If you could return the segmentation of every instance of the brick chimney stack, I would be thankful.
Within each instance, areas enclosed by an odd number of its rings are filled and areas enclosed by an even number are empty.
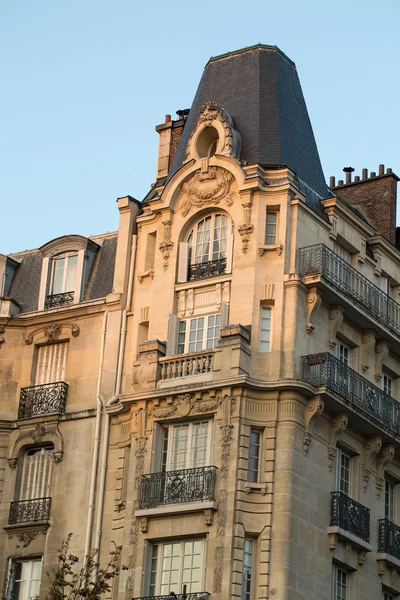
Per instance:
[[[356,176],[352,182],[351,168],[345,168],[346,178],[346,182],[339,180],[337,187],[335,184],[335,177],[330,177],[330,186],[336,193],[353,206],[362,210],[373,226],[377,229],[379,234],[383,235],[387,239],[396,246],[396,213],[397,183],[400,179],[389,167],[385,173],[385,167],[381,164],[379,167],[378,174],[371,172],[369,177],[367,168],[362,170],[362,177]]]
[[[163,124],[156,126],[156,131],[160,134],[156,177],[157,181],[164,177],[167,177],[168,173],[176,152],[186,121],[189,110],[187,109],[177,111],[178,119],[173,121],[170,114],[165,116],[165,121]]]

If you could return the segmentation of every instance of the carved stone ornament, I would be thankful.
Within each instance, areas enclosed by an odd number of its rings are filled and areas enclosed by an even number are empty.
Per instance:
[[[242,251],[246,254],[248,250],[250,241],[250,237],[254,230],[254,226],[251,222],[251,207],[252,205],[250,201],[246,203],[242,204],[243,210],[243,215],[244,223],[238,227],[238,230],[242,240]]]
[[[219,148],[218,153],[228,156],[239,158],[241,147],[241,136],[235,128],[231,117],[223,108],[218,106],[216,102],[206,102],[201,108],[198,122],[198,126],[192,135],[187,148],[187,155],[190,156],[192,149],[192,145],[199,127],[203,129],[208,127],[222,125],[223,131],[222,137],[223,141],[222,147]]]
[[[194,394],[186,393],[175,396],[169,401],[167,406],[162,407],[154,406],[146,410],[147,416],[149,417],[153,416],[157,418],[186,417],[190,415],[209,413],[213,412],[223,405],[225,402],[225,405],[229,404],[230,410],[230,414],[234,412],[236,404],[236,398],[225,395],[226,396],[218,396],[210,401],[208,402],[202,402],[198,400]]]
[[[64,452],[62,451],[55,451],[57,452],[53,452],[53,459],[54,463],[58,464],[59,463],[63,460]]]
[[[214,512],[212,509],[207,509],[205,510],[204,511],[204,518],[205,524],[206,526],[210,526],[213,524]]]
[[[334,306],[330,308],[329,315],[329,347],[332,349],[336,344],[336,336],[339,329],[343,321],[344,312],[344,308],[338,305],[339,306]]]
[[[222,447],[221,457],[220,476],[221,480],[228,478],[229,464],[230,451],[233,437],[233,426],[229,424],[230,425],[223,425],[220,427],[221,433],[221,449]]]
[[[309,289],[307,297],[307,333],[311,333],[315,328],[314,323],[315,317],[321,304],[322,299],[321,294],[317,287],[313,287]]]
[[[374,437],[370,438],[365,442],[363,452],[363,463],[362,467],[363,471],[363,484],[364,492],[366,492],[371,472],[372,462],[375,457],[380,451],[382,447],[382,439],[379,435]]]
[[[140,530],[142,533],[146,533],[148,530],[148,518],[146,517],[141,517],[139,520],[139,526]]]
[[[388,444],[384,444],[376,458],[376,487],[377,499],[379,499],[381,491],[383,486],[384,480],[384,473],[387,465],[391,463],[395,455],[395,446]]]
[[[361,368],[364,373],[369,369],[368,362],[369,357],[373,348],[375,344],[375,336],[373,330],[368,330],[363,333],[362,337],[361,354]]]
[[[305,455],[309,454],[308,453],[309,447],[311,440],[311,432],[314,424],[318,416],[322,414],[324,407],[324,401],[320,397],[316,397],[308,402],[305,409],[305,428],[303,436],[303,450]]]
[[[389,353],[389,348],[387,342],[383,340],[379,340],[376,344],[375,349],[375,378],[376,382],[379,382],[382,376],[382,368],[385,361]]]
[[[222,589],[223,562],[224,556],[224,547],[216,547],[214,551],[214,558],[213,581],[213,594],[217,594],[221,593]]]
[[[348,416],[343,413],[337,415],[332,419],[331,424],[331,430],[328,451],[328,465],[329,471],[332,471],[333,466],[337,451],[336,445],[339,438],[346,428],[348,424]]]
[[[47,431],[45,426],[44,426],[39,423],[37,423],[34,430],[30,434],[35,443],[39,443],[42,439],[46,432]]]
[[[16,467],[18,462],[18,458],[14,457],[10,458],[8,458],[7,461],[10,468],[14,470]]]
[[[35,330],[28,335],[25,341],[26,345],[31,345],[34,339],[37,334],[42,333],[44,337],[46,337],[48,342],[54,342],[58,340],[62,329],[67,328],[71,328],[71,336],[76,337],[79,335],[80,331],[79,327],[73,323],[64,323],[60,324],[54,323],[43,327],[41,327]]]
[[[216,167],[208,167],[210,168],[200,169],[196,171],[189,181],[183,184],[183,189],[187,195],[181,207],[182,216],[187,216],[192,207],[199,208],[218,204],[224,197],[229,197],[228,202],[231,202],[233,197],[230,193],[230,185],[234,178],[230,172],[224,169]]]
[[[168,220],[163,222],[163,240],[159,246],[159,248],[163,256],[163,267],[165,271],[168,268],[170,255],[172,249],[174,245],[171,238],[171,233],[172,221]]]

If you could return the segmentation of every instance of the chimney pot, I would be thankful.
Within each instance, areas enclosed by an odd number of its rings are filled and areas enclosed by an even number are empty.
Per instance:
[[[387,173],[388,174],[392,174],[393,172],[391,168],[387,168],[386,174]]]
[[[368,169],[364,168],[362,170],[362,180],[368,179]]]
[[[359,176],[355,176],[354,180],[355,182],[359,182],[360,181],[360,177]]]
[[[338,186],[343,186],[343,182],[344,184],[343,180],[339,180],[338,182]]]
[[[333,188],[335,187],[335,178],[336,177],[332,176],[330,178],[330,187]]]
[[[383,164],[380,164],[379,167],[379,173],[380,177],[382,175],[384,175],[385,168]]]
[[[376,172],[372,172],[371,171],[370,176],[371,179],[376,177]]]
[[[167,123],[171,122],[171,116],[170,114],[166,114],[165,117],[165,123]]]

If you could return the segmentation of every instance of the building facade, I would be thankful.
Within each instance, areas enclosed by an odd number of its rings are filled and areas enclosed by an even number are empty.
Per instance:
[[[44,574],[55,562],[57,548],[71,531],[74,551],[82,557],[95,551],[103,563],[114,546],[121,550],[121,563],[128,567],[114,581],[112,597],[118,600],[168,598],[171,592],[188,600],[266,600],[390,600],[400,593],[400,413],[398,405],[400,368],[400,256],[396,244],[396,177],[390,168],[353,178],[349,167],[345,180],[326,184],[295,65],[275,47],[260,45],[209,60],[191,108],[155,128],[160,135],[156,182],[141,204],[129,196],[118,200],[121,222],[117,233],[88,239],[73,235],[48,242],[38,250],[0,258],[3,282],[0,317],[1,429],[1,574],[8,597],[23,600],[47,589]]]

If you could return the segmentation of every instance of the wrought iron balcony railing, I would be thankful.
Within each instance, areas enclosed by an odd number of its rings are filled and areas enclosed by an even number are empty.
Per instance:
[[[8,522],[10,525],[22,523],[30,523],[40,521],[47,521],[50,515],[51,497],[41,498],[11,502]]]
[[[400,435],[400,403],[395,400],[365,378],[329,353],[321,353],[303,357],[303,380],[315,386],[325,386],[330,390],[337,393],[344,400],[345,404],[356,408],[358,413],[363,413],[374,422],[395,434]]]
[[[212,466],[147,474],[141,477],[139,508],[144,509],[153,508],[162,505],[166,505],[209,500],[215,500],[216,467]]]
[[[369,314],[396,334],[400,334],[400,304],[391,298],[334,252],[323,244],[320,244],[299,249],[300,262],[299,269],[302,276],[313,275],[320,275],[322,279],[326,281],[356,303],[363,309],[367,310]]]
[[[207,600],[210,598],[210,594],[207,592],[202,592],[190,593],[188,592],[184,594],[176,594],[177,600]],[[131,600],[170,600],[171,596],[168,594],[166,595],[148,596],[144,596],[133,598]]]
[[[29,387],[21,389],[18,414],[18,419],[23,419],[48,414],[64,414],[65,406],[67,396],[68,384],[64,382],[52,383]]]
[[[379,520],[379,541],[378,552],[386,553],[400,560],[400,527],[389,520],[389,519],[385,518]]]
[[[221,258],[221,259],[200,263],[189,265],[188,274],[188,280],[194,280],[206,278],[215,277],[220,275],[225,274],[227,262],[226,258]]]
[[[161,374],[160,379],[163,380],[173,379],[187,376],[208,373],[213,371],[213,361],[214,355],[212,351],[206,351],[202,352],[190,353],[183,355],[178,355],[171,357],[166,357],[159,360],[161,367]]]
[[[331,526],[336,526],[354,535],[368,543],[370,540],[370,512],[368,508],[353,500],[341,491],[331,492]]]
[[[73,303],[74,297],[74,291],[70,292],[66,292],[52,295],[48,295],[46,299],[46,308],[49,308],[61,306]]]

